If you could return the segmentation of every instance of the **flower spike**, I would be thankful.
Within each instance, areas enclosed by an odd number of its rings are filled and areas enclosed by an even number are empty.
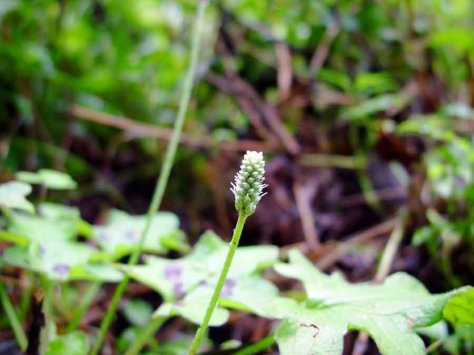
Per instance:
[[[231,190],[235,197],[235,206],[238,213],[247,216],[253,214],[260,199],[264,195],[263,190],[267,185],[264,184],[264,172],[265,161],[261,152],[247,151],[244,157],[239,171],[236,175]]]

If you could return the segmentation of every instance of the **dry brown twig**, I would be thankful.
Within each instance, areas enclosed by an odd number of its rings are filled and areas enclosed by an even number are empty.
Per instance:
[[[313,216],[310,203],[308,200],[306,189],[307,189],[305,185],[299,182],[295,182],[293,185],[293,191],[295,198],[296,203],[299,213],[303,229],[303,232],[307,246],[310,251],[316,250],[320,245],[320,240],[319,236],[315,227],[315,222]]]
[[[142,137],[153,138],[168,141],[171,139],[172,129],[161,128],[154,125],[135,121],[131,118],[122,116],[113,115],[88,108],[78,105],[74,105],[70,107],[70,113],[76,118],[120,129],[124,131],[133,138]],[[195,149],[204,148],[218,148],[223,150],[244,152],[248,150],[253,150],[265,152],[273,152],[278,151],[278,147],[274,144],[253,140],[241,140],[233,142],[229,141],[213,142],[212,138],[208,136],[197,138],[191,137],[183,133],[180,138],[180,143],[187,146]]]

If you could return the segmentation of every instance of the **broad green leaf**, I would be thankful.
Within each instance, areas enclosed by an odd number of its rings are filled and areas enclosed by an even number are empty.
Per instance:
[[[216,283],[228,249],[228,245],[212,232],[207,232],[200,239],[190,254],[180,259],[172,260],[151,256],[147,257],[145,265],[126,267],[126,271],[132,278],[153,288],[163,296],[165,303],[157,310],[156,315],[163,316],[180,315],[196,323],[200,323]],[[259,270],[276,262],[278,255],[278,249],[274,246],[257,246],[253,247],[238,247],[221,295],[220,306],[246,310],[264,316],[266,303],[278,296],[278,291],[275,286],[258,275]],[[222,324],[227,318],[227,311],[219,307],[213,317],[213,325]]]
[[[71,333],[64,335],[58,337],[49,343],[45,355],[86,355],[89,350],[89,345],[86,334],[80,331],[76,331]]]
[[[77,235],[92,236],[92,227],[86,222],[81,219],[79,212],[76,208],[52,203],[44,203],[38,206],[39,215],[30,215],[13,212],[9,219],[8,231],[0,231],[0,239],[10,241],[19,244],[24,245],[30,242],[42,243],[63,241],[74,239]]]
[[[60,219],[64,218],[72,220],[76,220],[81,218],[79,210],[77,208],[49,202],[44,202],[38,206],[39,214],[48,219]]]
[[[54,243],[32,243],[29,247],[13,246],[5,250],[2,259],[8,264],[27,269],[40,273],[44,273],[49,279],[61,281],[80,280],[107,281],[115,282],[121,280],[123,276],[121,272],[109,265],[91,263],[92,258],[97,252],[97,250],[83,243],[68,241],[59,241]]]
[[[105,225],[101,226],[95,226],[93,233],[94,238],[102,249],[107,253],[109,259],[118,259],[131,253],[139,241],[146,220],[146,216],[132,216],[122,211],[116,210],[112,210],[109,214]],[[176,215],[166,212],[159,212],[154,216],[146,239],[144,243],[143,250],[147,252],[156,253],[164,253],[170,250],[185,251],[188,247],[183,234],[179,228],[179,221]]]
[[[204,318],[212,293],[199,288],[189,295],[186,295],[182,298],[173,302],[165,302],[156,310],[153,316],[156,317],[165,317],[180,316],[195,324],[200,324]],[[227,320],[229,316],[228,310],[217,306],[212,315],[209,324],[211,326],[219,326],[224,324]]]
[[[65,173],[53,170],[47,169],[41,169],[37,172],[31,172],[21,171],[16,174],[17,179],[31,184],[39,184],[44,186],[50,189],[61,190],[71,190],[77,188],[77,184],[72,178],[72,177]]]
[[[452,323],[457,324],[467,324],[474,325],[474,287],[466,287],[462,289],[465,291],[456,294],[450,298],[443,312],[445,318]]]
[[[84,244],[71,242],[64,242],[46,243],[38,244],[33,244],[28,248],[16,246],[11,247],[6,250],[3,257],[5,261],[10,264],[32,270],[38,272],[44,272],[50,279],[67,280],[71,268],[77,265],[86,264],[95,252],[94,249]]]
[[[12,181],[0,185],[0,207],[7,208],[23,210],[34,214],[34,207],[25,197],[31,193],[32,189],[30,185],[26,183],[17,181]]]
[[[342,354],[343,338],[348,330],[358,330],[366,332],[373,338],[382,354],[425,354],[424,343],[416,332],[416,328],[429,326],[442,320],[444,308],[452,296],[465,294],[466,289],[459,289],[446,294],[431,295],[418,280],[406,274],[400,273],[389,276],[383,284],[378,285],[366,283],[352,284],[346,282],[340,274],[325,275],[314,267],[299,251],[290,251],[290,262],[286,264],[282,263],[275,266],[277,272],[287,277],[298,279],[304,285],[308,299],[303,303],[294,307],[288,307],[287,315],[278,330],[276,337],[282,354],[294,354],[297,349],[299,354]],[[464,295],[463,303],[467,301]]]
[[[67,206],[60,204],[53,203],[49,202],[46,202],[39,205],[38,210],[39,214],[49,220],[67,220],[76,226],[76,233],[81,236],[90,237],[93,235],[93,231],[92,226],[81,218],[79,210],[75,207]]]
[[[28,215],[17,213],[13,213],[9,221],[9,232],[25,237],[31,242],[44,243],[55,243],[68,240],[75,238],[77,234],[76,222],[66,218],[50,219],[44,217],[33,215]]]
[[[100,251],[86,244],[75,241],[78,234],[86,235],[91,233],[91,227],[80,218],[79,212],[76,208],[49,203],[39,205],[39,215],[27,215],[13,212],[9,220],[8,232],[0,232],[0,238],[15,242],[19,245],[7,249],[2,258],[10,264],[46,274],[48,278],[62,281],[79,279],[83,280],[106,281],[116,282],[123,278],[122,273],[110,265],[94,263],[100,260]]]

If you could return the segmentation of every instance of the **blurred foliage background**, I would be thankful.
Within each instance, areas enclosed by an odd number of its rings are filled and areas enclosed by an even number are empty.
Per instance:
[[[405,271],[419,278],[431,292],[440,292],[474,281],[474,4],[472,0],[299,0],[213,0],[207,9],[204,39],[192,100],[163,209],[175,212],[192,242],[207,228],[228,237],[236,217],[229,185],[245,150],[260,150],[266,154],[268,193],[247,225],[242,244],[275,244],[284,251],[296,246],[323,271],[341,270],[350,281],[373,280],[388,234],[402,228],[404,239],[392,264],[392,271]],[[114,207],[134,214],[146,211],[175,118],[188,58],[196,0],[0,0],[0,182],[11,180],[18,170],[35,171],[46,167],[67,172],[80,183],[72,193],[50,192],[52,199],[79,207],[87,222],[102,223],[106,212]],[[214,338],[230,339],[229,333],[239,331],[242,339],[254,326],[254,319],[248,317],[213,332]],[[472,338],[472,329],[461,333],[458,328],[444,350],[459,354],[460,342]]]
[[[268,158],[268,193],[249,225],[247,244],[272,243],[280,246],[299,245],[316,261],[328,250],[358,231],[390,223],[401,208],[409,212],[404,245],[393,268],[410,272],[422,279],[433,292],[473,281],[474,221],[474,2],[467,0],[340,0],[263,1],[227,0],[211,2],[207,12],[205,41],[182,143],[163,207],[177,213],[192,239],[208,227],[228,236],[235,218],[229,185],[243,152],[248,149],[264,151]],[[0,5],[0,181],[10,180],[16,171],[49,168],[67,171],[81,183],[67,203],[79,206],[86,220],[97,223],[105,210],[114,207],[141,214],[146,210],[174,119],[189,51],[189,38],[197,2],[156,0],[1,0]],[[368,279],[384,244],[376,238],[325,266],[341,268],[351,279]]]

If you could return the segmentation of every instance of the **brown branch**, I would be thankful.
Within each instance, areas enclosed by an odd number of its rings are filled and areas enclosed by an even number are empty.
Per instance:
[[[306,241],[307,246],[311,252],[317,249],[320,245],[320,240],[317,232],[315,227],[315,223],[308,198],[305,186],[298,182],[293,183],[293,191],[295,198],[296,203],[301,221],[303,229],[303,233]]]
[[[105,113],[77,105],[70,106],[69,112],[76,118],[120,129],[133,136],[140,137],[154,138],[166,141],[171,140],[172,131],[171,129],[155,127],[155,125],[138,122],[130,118],[122,116],[117,116]],[[278,150],[276,145],[264,142],[252,140],[226,141],[214,142],[210,136],[205,136],[199,139],[188,136],[190,135],[182,134],[180,140],[181,144],[194,148],[218,148],[229,151],[240,151],[255,150],[265,152],[274,152]]]
[[[354,234],[346,238],[344,242],[338,244],[333,251],[326,254],[318,260],[316,264],[319,269],[323,270],[327,269],[335,263],[345,254],[359,244],[365,243],[376,237],[384,235],[392,231],[398,220],[398,216],[390,219],[372,227],[362,232]]]
[[[276,56],[277,60],[277,77],[279,96],[280,101],[284,101],[289,97],[291,89],[293,77],[293,74],[291,62],[291,53],[289,49],[287,44],[283,42],[277,42],[275,45]]]
[[[247,115],[258,132],[273,144],[270,138],[275,136],[288,153],[295,154],[300,151],[300,146],[294,137],[288,132],[283,124],[275,107],[263,100],[253,87],[234,72],[230,72],[226,75],[231,75],[231,77],[220,76],[214,73],[208,73],[205,78],[212,84],[216,86],[222,91],[234,96],[241,108]],[[267,124],[273,134],[269,138],[266,127],[263,124],[264,121]]]

